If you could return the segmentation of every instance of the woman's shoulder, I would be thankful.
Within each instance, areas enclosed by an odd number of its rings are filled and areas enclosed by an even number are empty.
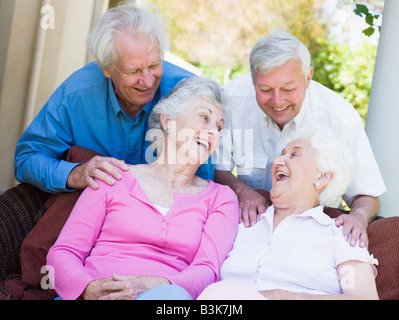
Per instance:
[[[229,186],[217,183],[211,180],[206,180],[209,181],[209,185],[208,188],[212,188],[212,189],[217,191],[218,192],[223,193],[230,196],[237,197],[236,194]]]

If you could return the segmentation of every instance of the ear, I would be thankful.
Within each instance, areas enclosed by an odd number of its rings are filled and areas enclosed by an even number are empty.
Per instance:
[[[162,128],[164,132],[166,132],[169,126],[169,120],[170,120],[165,114],[161,114],[160,117],[160,123]]]
[[[332,181],[334,177],[334,173],[332,172],[323,172],[317,181],[320,182],[317,184],[317,188],[320,189],[324,188],[326,186]]]
[[[109,71],[103,68],[102,67],[102,71],[105,77],[107,78],[111,78],[111,75]]]
[[[311,66],[309,74],[307,78],[307,89],[309,88],[314,72],[313,68]]]

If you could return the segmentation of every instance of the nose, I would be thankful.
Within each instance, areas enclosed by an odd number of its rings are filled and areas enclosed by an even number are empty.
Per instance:
[[[282,96],[279,91],[280,90],[274,90],[272,95],[271,99],[273,106],[278,107],[282,105],[284,101]]]
[[[141,76],[138,82],[140,86],[144,87],[145,88],[151,88],[153,85],[155,81],[155,77],[150,70],[147,69],[142,71]]]
[[[210,136],[218,136],[220,134],[219,127],[217,123],[213,121],[211,121],[208,123],[208,127],[207,129]]]
[[[219,134],[219,130],[216,128],[207,128],[205,129],[201,129],[201,132],[210,138],[213,138],[218,136]]]
[[[277,167],[280,166],[284,166],[285,164],[285,159],[284,155],[282,155],[280,156],[275,158],[273,162],[273,166]]]

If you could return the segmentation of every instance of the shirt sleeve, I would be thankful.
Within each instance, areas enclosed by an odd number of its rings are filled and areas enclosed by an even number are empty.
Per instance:
[[[66,152],[72,145],[72,140],[73,136],[68,114],[63,106],[58,106],[51,97],[49,100],[18,141],[16,147],[14,166],[15,177],[19,181],[29,183],[39,188],[44,191],[52,193],[71,191],[66,188],[66,182],[70,172],[79,163],[71,163],[61,160]]]
[[[85,264],[85,260],[91,251],[97,239],[102,227],[106,214],[107,191],[110,187],[98,180],[100,187],[96,190],[86,188],[78,200],[69,218],[63,228],[55,244],[51,247],[47,256],[47,266],[50,275],[54,276],[52,282],[57,293],[65,300],[77,300],[90,282],[96,279],[86,271]]]
[[[358,195],[365,195],[374,197],[378,197],[386,191],[386,188],[367,135],[363,128],[363,123],[360,119],[343,137],[347,142],[353,154],[355,161],[351,182],[342,198],[348,203],[349,207]]]
[[[237,196],[229,187],[224,187],[223,192],[219,193],[215,202],[209,213],[208,218],[204,226],[200,244],[197,252],[191,264],[179,274],[165,277],[173,284],[179,285],[187,290],[193,299],[196,299],[199,294],[210,284],[219,280],[220,270],[221,265],[226,258],[232,247],[238,226],[239,216],[239,209]]]
[[[335,239],[336,240],[335,247],[335,258],[336,266],[342,263],[353,260],[362,262],[367,263],[371,265],[375,276],[377,275],[377,271],[374,265],[378,265],[378,260],[374,258],[372,254],[370,254],[367,248],[363,248],[359,246],[359,240],[355,246],[351,246],[345,239],[342,234],[343,227],[340,227],[337,232]]]
[[[208,161],[200,166],[195,174],[205,180],[209,180],[213,181],[214,179],[214,169],[213,158],[213,154],[208,160]]]

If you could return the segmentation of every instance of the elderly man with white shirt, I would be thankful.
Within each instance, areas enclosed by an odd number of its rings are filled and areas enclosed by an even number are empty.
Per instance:
[[[329,89],[312,80],[313,72],[310,55],[306,46],[293,36],[284,32],[276,32],[257,41],[250,54],[251,74],[238,77],[225,85],[226,94],[231,97],[231,105],[230,114],[226,116],[228,122],[217,153],[217,162],[215,166],[215,181],[228,185],[235,191],[239,199],[243,222],[247,227],[256,223],[257,215],[265,212],[267,205],[265,199],[253,189],[271,189],[271,169],[273,160],[279,155],[287,143],[300,128],[316,124],[330,129],[349,146],[356,163],[352,180],[343,197],[351,208],[350,215],[345,214],[336,219],[337,226],[343,225],[345,236],[350,239],[353,246],[360,237],[360,245],[366,247],[368,243],[367,232],[367,224],[377,215],[379,208],[379,197],[386,189],[367,136],[364,130],[363,121],[353,107],[343,98]],[[236,166],[237,177],[231,173]]]

